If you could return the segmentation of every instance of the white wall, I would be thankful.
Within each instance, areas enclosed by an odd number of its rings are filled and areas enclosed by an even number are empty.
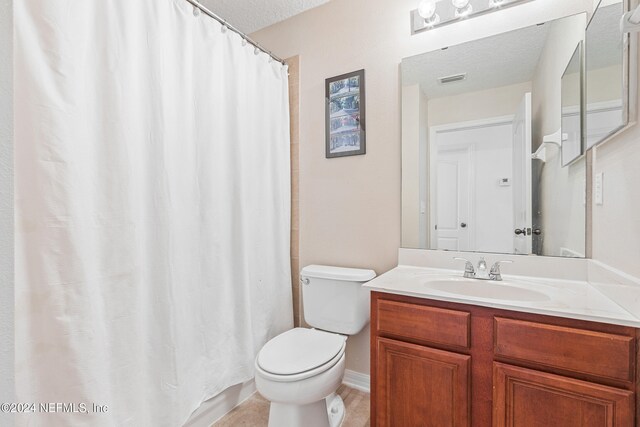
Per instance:
[[[416,0],[334,0],[253,34],[255,39],[281,57],[300,55],[300,247],[301,265],[316,263],[372,268],[381,273],[395,266],[401,237],[401,94],[399,67],[402,58],[570,15],[592,7],[592,0],[538,0],[417,35],[411,37],[409,11],[416,8]],[[327,160],[324,156],[324,83],[326,78],[362,68],[366,69],[367,109],[367,155]],[[369,373],[369,329],[348,340],[347,369]],[[338,215],[344,219],[337,224],[330,219]]]
[[[589,89],[588,99],[588,103],[612,101],[620,99],[621,92],[620,83],[620,77],[622,73],[622,64],[615,65],[587,71],[587,85]]]
[[[419,122],[419,139],[420,149],[419,158],[421,159],[419,169],[419,194],[420,198],[419,237],[419,247],[426,249],[431,236],[429,228],[430,220],[430,212],[428,209],[428,198],[430,182],[429,181],[429,172],[428,170],[430,150],[429,145],[429,131],[428,122],[429,114],[428,99],[424,92],[420,90],[420,98],[419,109],[420,113]]]
[[[472,92],[429,100],[429,126],[433,126],[459,122],[470,121],[510,115],[514,114],[522,101],[524,94],[532,90],[532,82],[525,82],[512,85],[503,86],[480,91]]]
[[[413,166],[402,168],[402,181],[408,184],[402,187],[402,245],[406,247],[419,248],[427,248],[429,215],[427,210],[422,211],[420,206],[426,206],[428,201],[428,175],[427,166],[429,162],[428,149],[428,101],[425,95],[421,90],[419,84],[402,87],[402,109],[404,113],[402,117],[403,153],[403,164]]]
[[[640,125],[636,124],[627,130],[601,145],[595,148],[593,171],[595,175],[602,172],[604,176],[603,183],[603,206],[593,204],[592,254],[593,258],[636,277],[640,277]],[[640,117],[635,117],[635,122],[640,122]],[[636,77],[640,82],[640,70]],[[636,99],[640,106],[640,96]]]
[[[552,23],[533,80],[533,87],[534,95],[532,101],[533,125],[532,124],[533,149],[537,148],[541,143],[543,136],[553,133],[560,128],[561,106],[561,77],[579,41],[583,40],[586,22],[586,15],[577,15]]]
[[[542,174],[540,182],[541,210],[541,220],[540,224],[543,234],[542,255],[551,256],[560,256],[562,247],[584,256],[585,252],[586,220],[586,208],[584,195],[586,190],[586,163],[584,158],[580,159],[568,166],[561,167],[561,159],[560,150],[555,146],[548,146],[547,151],[547,160],[542,169]]]
[[[402,87],[402,128],[403,142],[402,163],[414,166],[402,168],[402,182],[408,183],[402,187],[402,244],[407,247],[419,248],[420,220],[420,164],[424,161],[420,157],[420,96],[421,92],[419,84]]]
[[[14,312],[14,275],[13,263],[14,259],[13,226],[13,109],[12,67],[13,39],[12,0],[0,0],[0,7],[0,402],[14,402],[14,340],[13,336]],[[11,415],[0,412],[0,425],[9,426],[13,424]]]
[[[585,244],[586,208],[585,204],[586,172],[584,157],[568,166],[562,168],[560,150],[555,146],[547,146],[547,161],[542,167],[539,190],[540,210],[539,222],[534,220],[534,225],[539,225],[542,230],[542,255],[559,256],[562,248],[566,248],[581,254],[585,254]],[[532,145],[535,150],[541,143],[543,136],[557,131],[561,125],[561,78],[579,42],[583,40],[586,23],[586,14],[574,16],[552,23],[533,81],[533,108]]]

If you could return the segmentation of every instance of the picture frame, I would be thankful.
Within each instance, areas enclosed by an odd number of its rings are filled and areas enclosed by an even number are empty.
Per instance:
[[[365,80],[365,69],[356,71],[325,79],[325,150],[326,158],[332,158],[366,154]]]

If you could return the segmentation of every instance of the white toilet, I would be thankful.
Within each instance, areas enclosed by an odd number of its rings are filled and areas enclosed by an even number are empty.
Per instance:
[[[345,368],[346,335],[358,334],[369,321],[369,291],[361,286],[375,277],[375,271],[369,270],[311,265],[302,269],[300,279],[305,321],[315,329],[296,328],[283,333],[270,340],[260,351],[255,362],[255,381],[258,392],[271,402],[270,408],[269,427],[338,427],[344,418],[345,411],[342,399],[335,393],[342,381]]]

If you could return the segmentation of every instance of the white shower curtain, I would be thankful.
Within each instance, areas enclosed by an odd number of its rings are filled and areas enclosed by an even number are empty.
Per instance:
[[[20,402],[75,404],[45,414],[42,407],[19,417],[19,426],[181,426],[198,404],[232,385],[252,378],[254,357],[265,341],[292,326],[289,249],[290,222],[288,89],[286,68],[241,42],[241,38],[204,15],[195,16],[191,5],[183,0],[22,0],[15,3],[15,109],[17,226],[16,233],[16,367],[17,397]],[[92,413],[93,404],[107,405],[107,413]],[[74,409],[83,413],[83,404],[89,414],[63,412]]]

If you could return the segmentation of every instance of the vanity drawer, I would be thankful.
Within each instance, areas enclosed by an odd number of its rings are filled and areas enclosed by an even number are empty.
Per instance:
[[[496,356],[530,362],[579,374],[629,382],[633,381],[634,369],[634,338],[629,336],[613,334],[533,322],[494,317],[494,352]]]
[[[470,313],[462,311],[438,308],[402,302],[379,299],[377,303],[376,329],[378,334],[417,340],[424,342],[458,347],[467,349],[470,345]]]

